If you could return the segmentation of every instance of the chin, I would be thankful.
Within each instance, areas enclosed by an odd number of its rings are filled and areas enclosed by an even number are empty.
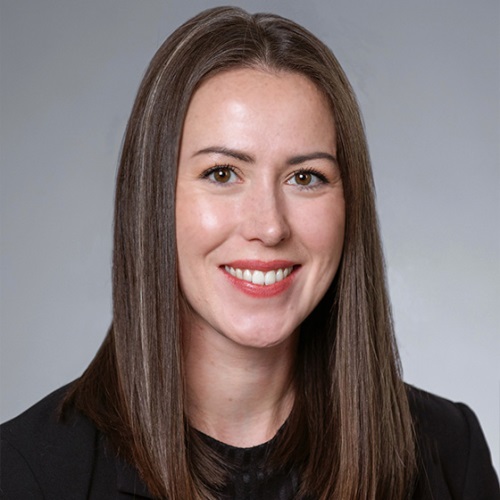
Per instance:
[[[296,331],[286,334],[277,335],[275,331],[271,332],[267,331],[261,332],[253,332],[250,334],[241,334],[226,336],[229,339],[243,347],[259,349],[266,349],[287,345],[293,342],[297,336],[298,328]]]

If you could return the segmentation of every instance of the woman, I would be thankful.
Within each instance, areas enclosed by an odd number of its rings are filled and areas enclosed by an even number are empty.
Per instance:
[[[2,487],[7,498],[114,498],[123,493],[172,499],[211,498],[311,498],[315,499],[498,498],[498,485],[478,422],[470,410],[403,385],[393,333],[374,203],[372,174],[358,106],[345,75],[329,49],[303,28],[276,15],[251,15],[235,8],[217,8],[202,13],[176,30],[155,55],[141,85],[127,128],[117,182],[113,274],[113,323],[100,350],[83,376],[2,428]]]

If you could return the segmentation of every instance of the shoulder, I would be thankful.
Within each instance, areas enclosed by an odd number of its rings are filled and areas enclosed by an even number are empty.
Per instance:
[[[439,438],[439,442],[442,447],[456,446],[458,442],[465,444],[468,442],[468,433],[470,423],[474,426],[478,425],[477,419],[472,411],[466,406],[460,403],[456,403],[412,386],[408,386],[408,391],[410,407],[413,419],[417,430],[421,433],[428,437]]]
[[[70,386],[68,385],[54,392],[17,417],[5,423],[0,427],[1,447],[1,491],[5,498],[84,498],[91,477],[93,457],[97,439],[97,431],[90,421],[76,411],[68,415],[64,419],[60,417],[60,406],[66,393]]]
[[[436,498],[454,498],[495,499],[500,498],[498,480],[492,465],[490,453],[478,420],[472,410],[462,403],[456,403],[408,385],[409,401],[415,428],[420,465],[420,486],[428,488]]]

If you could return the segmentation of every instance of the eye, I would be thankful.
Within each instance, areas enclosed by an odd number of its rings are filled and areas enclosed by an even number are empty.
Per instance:
[[[217,184],[228,184],[236,182],[238,179],[237,175],[234,170],[231,166],[216,166],[202,173],[202,177],[207,179]]]
[[[325,176],[319,172],[312,170],[299,170],[301,171],[294,172],[287,182],[290,184],[299,186],[304,187],[311,187],[328,182]]]

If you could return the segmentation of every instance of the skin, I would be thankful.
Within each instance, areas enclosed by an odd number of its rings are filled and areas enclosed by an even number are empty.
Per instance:
[[[252,446],[269,440],[287,417],[293,403],[293,387],[290,382],[300,325],[326,292],[338,268],[344,239],[345,209],[341,178],[336,159],[336,137],[333,115],[325,98],[311,81],[299,74],[258,69],[238,69],[219,74],[205,81],[193,96],[185,121],[179,158],[176,209],[180,285],[184,300],[183,324],[189,415],[192,425],[219,440],[237,446]],[[268,288],[238,280],[224,268],[231,265],[265,271],[288,267],[292,272],[286,279]]]

